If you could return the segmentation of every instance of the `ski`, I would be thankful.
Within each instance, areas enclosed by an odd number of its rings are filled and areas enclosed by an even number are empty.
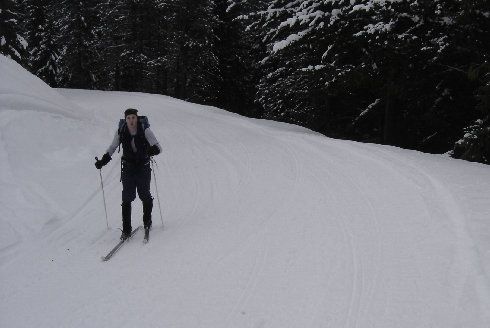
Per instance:
[[[149,230],[151,229],[145,229],[145,233],[143,241],[144,245],[145,244],[149,242]]]
[[[136,232],[142,227],[140,226],[137,227],[137,228],[132,231],[130,237],[124,240],[122,240],[105,256],[103,256],[101,257],[102,261],[108,261],[122,246],[122,245],[132,237],[133,237]]]

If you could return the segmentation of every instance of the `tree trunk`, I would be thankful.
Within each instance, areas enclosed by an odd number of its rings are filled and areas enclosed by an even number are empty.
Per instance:
[[[389,145],[396,145],[397,127],[397,116],[396,99],[396,95],[395,86],[393,81],[394,73],[395,75],[394,69],[391,69],[389,78],[386,89],[386,97],[384,118],[383,135],[383,143]]]

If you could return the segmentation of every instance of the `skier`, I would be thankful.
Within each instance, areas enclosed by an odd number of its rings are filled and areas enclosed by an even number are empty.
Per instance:
[[[132,231],[131,220],[131,203],[136,197],[136,189],[143,206],[143,222],[145,230],[145,236],[147,236],[152,224],[151,214],[153,206],[153,198],[150,192],[151,173],[150,160],[150,156],[158,155],[162,150],[160,145],[150,128],[139,121],[136,109],[130,108],[124,111],[125,122],[117,131],[111,144],[101,159],[96,161],[95,165],[97,169],[100,169],[109,162],[118,146],[122,145],[123,153],[121,160],[121,178],[123,187],[122,194],[122,223],[123,227],[120,239],[125,240],[130,236]]]

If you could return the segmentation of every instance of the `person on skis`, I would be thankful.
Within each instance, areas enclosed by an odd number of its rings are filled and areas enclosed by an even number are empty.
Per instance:
[[[136,197],[136,190],[143,205],[143,222],[146,233],[151,228],[152,222],[151,216],[153,205],[153,198],[150,192],[151,172],[150,161],[150,157],[157,155],[162,151],[161,147],[155,136],[151,130],[143,124],[139,124],[137,109],[130,108],[124,111],[125,123],[117,130],[112,142],[101,159],[96,161],[95,165],[97,169],[100,169],[110,161],[115,150],[121,145],[123,150],[123,154],[121,160],[121,179],[123,187],[122,192],[122,223],[123,227],[122,231],[121,240],[125,240],[130,236],[132,231],[131,220],[131,203]]]

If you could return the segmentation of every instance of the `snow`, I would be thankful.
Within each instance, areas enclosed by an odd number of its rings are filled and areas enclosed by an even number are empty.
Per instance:
[[[275,43],[272,50],[273,52],[277,52],[287,47],[291,44],[299,40],[310,31],[311,31],[311,28],[306,30],[296,33],[298,34],[293,34],[289,35],[286,39]]]
[[[303,71],[317,71],[322,69],[325,68],[325,65],[318,65],[312,66],[314,65],[309,65],[308,67],[300,69]]]
[[[490,260],[490,167],[483,165],[391,147],[330,139],[297,126],[242,117],[211,107],[196,105],[164,96],[135,93],[51,89],[4,56],[0,57],[0,255],[0,327],[208,327],[212,328],[245,327],[463,327],[482,328],[490,326],[489,264]],[[106,227],[99,175],[94,166],[94,156],[100,156],[110,142],[124,108],[135,107],[150,118],[152,129],[165,150],[156,159],[155,173],[163,214],[164,230],[155,203],[151,241],[145,246],[140,232],[108,262],[99,261],[119,240],[121,188],[117,155],[102,171],[111,230]],[[141,201],[133,202],[133,227],[141,222]]]
[[[24,49],[26,49],[28,46],[28,44],[26,40],[21,36],[17,35],[17,39],[23,48]]]
[[[380,22],[379,22],[375,24],[368,24],[364,27],[364,31],[361,31],[354,34],[354,36],[361,36],[367,33],[369,34],[380,33],[389,32],[394,24],[394,22],[392,21],[388,23]]]
[[[371,112],[373,108],[374,108],[378,105],[381,100],[380,98],[377,98],[375,101],[367,106],[366,109],[364,109],[354,121],[355,122],[356,122],[364,116]]]

